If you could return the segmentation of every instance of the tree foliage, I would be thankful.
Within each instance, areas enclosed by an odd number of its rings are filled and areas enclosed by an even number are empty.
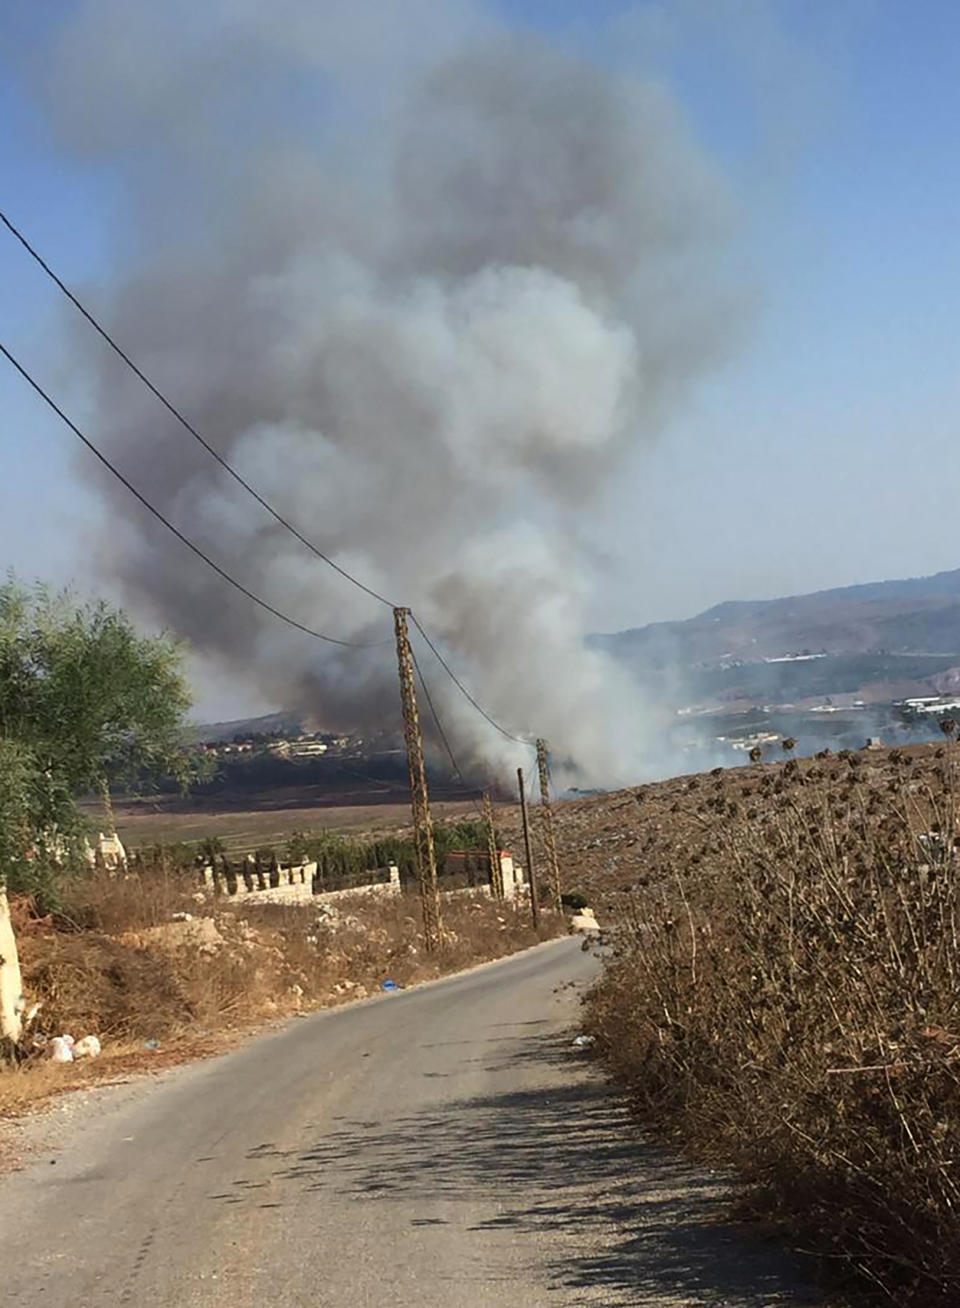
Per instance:
[[[55,594],[40,585],[29,591],[11,578],[0,589],[0,881],[6,879],[12,889],[35,885],[42,867],[69,859],[83,833],[75,796],[114,784],[137,785],[163,773],[187,782],[194,764],[184,741],[183,722],[191,701],[181,671],[181,651],[170,638],[140,636],[123,613],[103,603],[81,603],[68,594]]]

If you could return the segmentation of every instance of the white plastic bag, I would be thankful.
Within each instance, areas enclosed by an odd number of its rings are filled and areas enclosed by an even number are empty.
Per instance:
[[[59,1063],[67,1063],[73,1061],[74,1057],[72,1046],[73,1042],[71,1037],[59,1036],[52,1039],[51,1044],[51,1055],[52,1061]]]

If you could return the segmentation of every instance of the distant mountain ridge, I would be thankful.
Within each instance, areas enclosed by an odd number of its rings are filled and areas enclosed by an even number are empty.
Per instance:
[[[804,652],[838,655],[873,653],[946,655],[960,663],[960,568],[923,577],[866,583],[796,596],[757,601],[725,601],[692,618],[681,621],[658,623],[592,638],[592,643],[628,664],[644,664],[650,668],[718,663],[729,659],[758,660]]]
[[[220,722],[193,725],[189,730],[192,738],[196,743],[213,744],[231,741],[235,736],[245,738],[255,735],[269,736],[289,734],[298,735],[302,728],[302,714],[281,711],[265,715]]]
[[[960,568],[921,577],[852,584],[848,586],[761,601],[723,601],[688,621],[719,617],[737,610],[773,610],[779,607],[796,605],[813,606],[820,604],[857,604],[864,601],[910,601],[933,598],[960,598]]]

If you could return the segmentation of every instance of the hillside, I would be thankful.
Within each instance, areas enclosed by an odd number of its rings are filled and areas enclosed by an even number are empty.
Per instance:
[[[757,1186],[750,1209],[791,1235],[797,1247],[820,1251],[826,1268],[848,1281],[840,1302],[897,1304],[899,1308],[954,1308],[960,1300],[960,1242],[956,1227],[956,1159],[960,1150],[960,1092],[955,920],[960,878],[956,849],[957,751],[955,723],[935,745],[829,753],[810,760],[773,761],[711,771],[556,808],[557,840],[569,888],[590,898],[614,945],[608,967],[589,1001],[586,1029],[645,1122],[716,1165],[733,1166]]]
[[[596,644],[626,663],[654,670],[673,663],[685,666],[734,660],[758,660],[805,652],[837,655],[868,653],[955,655],[960,651],[960,573],[960,568],[927,577],[877,582],[764,601],[726,601],[686,621],[659,623],[594,638]]]
[[[274,736],[288,734],[298,734],[302,728],[302,714],[281,711],[257,717],[210,723],[195,724],[189,733],[197,744],[215,744],[231,741],[235,738],[247,740],[255,736]]]
[[[748,747],[756,733],[796,737],[801,754],[827,746],[857,747],[869,736],[907,740],[928,739],[937,730],[931,714],[906,707],[903,701],[956,696],[960,681],[960,569],[927,577],[877,582],[764,601],[726,601],[688,620],[656,624],[592,638],[592,643],[618,659],[651,696],[676,708],[675,743],[686,752],[691,767],[705,766],[710,758],[732,762],[729,750]]]

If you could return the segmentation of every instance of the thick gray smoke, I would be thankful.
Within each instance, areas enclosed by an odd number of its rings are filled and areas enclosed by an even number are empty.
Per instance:
[[[49,94],[61,129],[77,150],[120,171],[134,231],[113,285],[94,297],[118,338],[231,462],[328,554],[392,600],[413,606],[477,696],[510,729],[541,734],[592,783],[632,779],[662,765],[656,714],[611,662],[584,647],[585,608],[596,579],[581,542],[599,496],[636,442],[650,442],[694,379],[715,357],[735,311],[722,276],[732,208],[724,184],[692,140],[664,86],[612,72],[505,29],[487,13],[456,0],[364,0],[363,5],[292,0],[191,6],[104,0],[84,4],[53,60]],[[124,469],[179,524],[252,589],[308,624],[352,641],[390,640],[390,613],[317,562],[250,501],[99,345],[83,355],[98,372],[95,430]],[[252,608],[173,544],[116,487],[103,485],[114,515],[108,532],[112,564],[132,597],[232,669],[254,676],[267,697],[333,725],[374,729],[398,720],[392,647],[354,653],[317,645]],[[518,753],[487,726],[425,655],[421,661],[463,761],[506,769]]]

